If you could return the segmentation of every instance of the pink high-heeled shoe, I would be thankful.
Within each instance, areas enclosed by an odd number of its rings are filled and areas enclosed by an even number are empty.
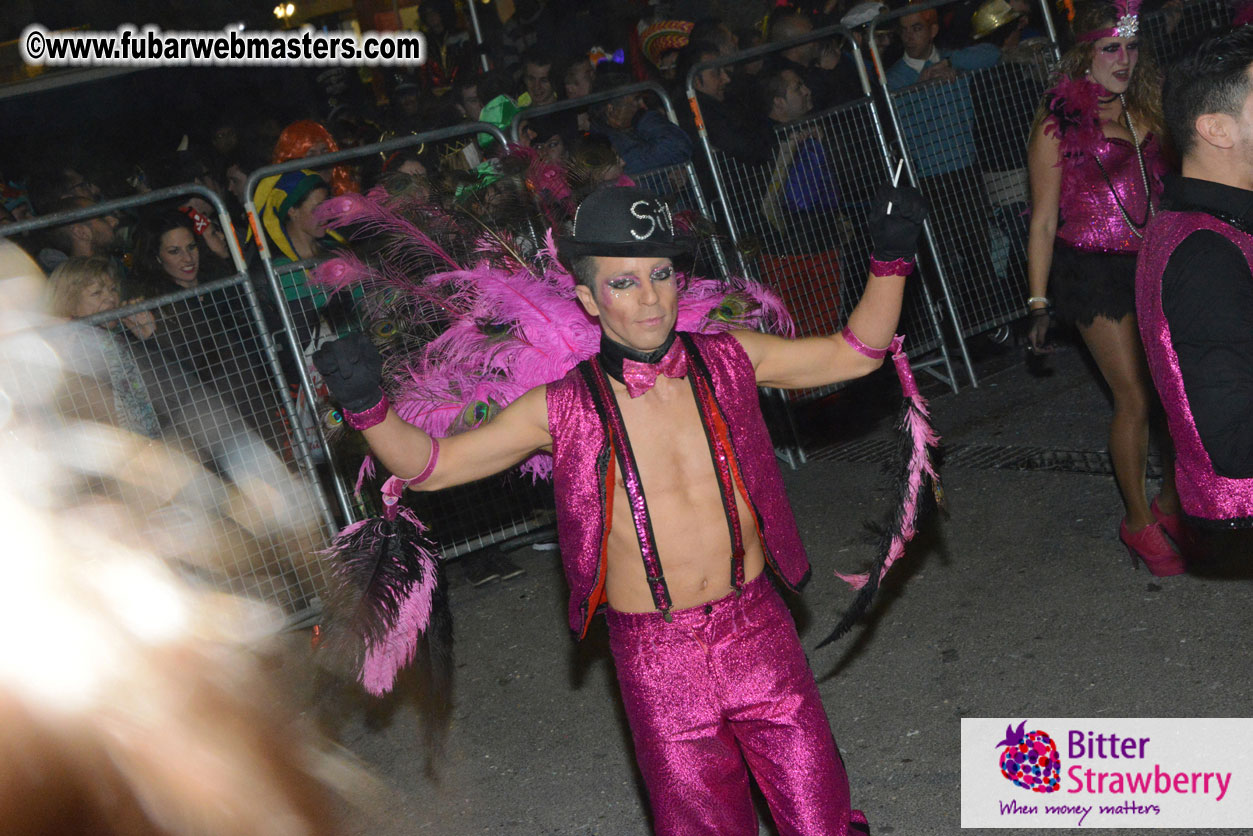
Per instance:
[[[1128,549],[1134,565],[1137,560],[1143,563],[1152,574],[1159,577],[1178,575],[1186,571],[1186,563],[1167,539],[1161,523],[1155,522],[1136,532],[1128,531],[1125,518],[1120,525],[1119,537]]]
[[[1168,535],[1185,558],[1195,558],[1199,550],[1194,532],[1185,523],[1181,513],[1177,512],[1168,514],[1161,509],[1158,503],[1158,498],[1154,498],[1150,505],[1151,512],[1164,531]]]

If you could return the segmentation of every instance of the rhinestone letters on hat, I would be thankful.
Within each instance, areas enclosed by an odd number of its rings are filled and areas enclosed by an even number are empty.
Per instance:
[[[673,237],[674,231],[673,220],[669,207],[664,201],[654,200],[637,200],[630,207],[630,214],[636,219],[648,222],[647,232],[640,233],[634,225],[630,229],[631,236],[639,241],[649,240],[659,225]]]

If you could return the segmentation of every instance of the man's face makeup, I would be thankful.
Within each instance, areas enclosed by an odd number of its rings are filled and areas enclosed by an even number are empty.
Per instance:
[[[677,315],[677,291],[674,268],[669,258],[638,258],[597,257],[598,268],[592,288],[579,287],[579,296],[587,312],[598,317],[603,331],[612,340],[638,350],[649,351],[661,345],[674,327]]]

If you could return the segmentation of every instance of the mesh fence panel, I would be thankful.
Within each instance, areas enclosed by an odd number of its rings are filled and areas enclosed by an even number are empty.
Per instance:
[[[1019,49],[996,66],[963,73],[953,81],[920,83],[890,93],[900,124],[900,141],[912,163],[921,189],[932,206],[931,218],[944,280],[955,303],[959,334],[966,337],[988,331],[1021,316],[1027,291],[1026,252],[1030,198],[1026,151],[1034,115],[1048,84],[1052,58],[1050,43],[1029,49]]]
[[[693,180],[689,164],[679,164],[631,175],[637,186],[655,193],[667,200],[674,211],[699,211],[699,205],[693,189]]]
[[[441,546],[444,557],[453,557],[527,534],[555,523],[555,506],[551,481],[534,482],[516,471],[438,492],[414,494],[410,504],[422,519],[430,525],[432,535]]]
[[[62,373],[55,416],[62,421],[94,421],[162,442],[179,452],[162,467],[149,466],[143,453],[127,464],[139,473],[161,541],[153,546],[195,580],[230,592],[262,598],[281,607],[293,623],[314,610],[326,580],[323,564],[312,556],[330,537],[329,512],[316,484],[298,463],[309,461],[294,441],[286,407],[243,286],[247,279],[239,276],[183,294],[148,301],[135,329],[120,327],[106,314],[38,332],[61,361]],[[48,368],[7,362],[6,377],[18,390],[47,385]],[[170,460],[186,463],[185,467],[168,467]]]
[[[714,163],[726,190],[726,212],[739,234],[740,251],[753,276],[778,292],[794,316],[799,336],[829,334],[842,329],[845,318],[864,290],[872,247],[867,231],[867,214],[875,189],[889,176],[873,124],[874,114],[869,99],[862,99],[815,115],[776,132],[777,146],[770,165],[750,165],[713,147]],[[922,353],[940,346],[940,334],[917,283],[908,284],[900,328],[908,337],[910,353]]]
[[[287,300],[298,342],[307,348],[300,360],[310,371],[315,387],[315,397],[312,403],[300,385],[288,343],[284,338],[282,322],[274,311],[269,311],[266,318],[272,337],[279,350],[291,400],[294,405],[293,429],[310,448],[318,447],[318,424],[324,432],[335,433],[340,431],[340,419],[330,404],[320,378],[311,367],[310,351],[326,340],[362,327],[357,309],[348,300],[346,295],[340,295],[333,306],[333,316],[326,310],[316,310],[309,297]],[[275,273],[286,293],[296,293],[307,284],[309,274],[324,257],[275,267]],[[268,308],[277,304],[268,289],[264,295]]]
[[[1228,31],[1232,22],[1232,9],[1227,0],[1187,0],[1177,7],[1164,7],[1141,17],[1141,34],[1152,49],[1155,57],[1163,69],[1172,61],[1180,57],[1187,49],[1208,36]]]

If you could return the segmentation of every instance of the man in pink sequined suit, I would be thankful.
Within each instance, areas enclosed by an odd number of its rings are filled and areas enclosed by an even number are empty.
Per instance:
[[[1163,210],[1148,227],[1137,270],[1137,315],[1151,373],[1164,406],[1176,452],[1176,476],[1181,504],[1192,522],[1205,528],[1253,528],[1253,28],[1244,27],[1206,42],[1170,69],[1163,94],[1167,125],[1182,156],[1182,177],[1167,179]]]
[[[803,585],[810,571],[758,403],[757,387],[808,388],[863,376],[881,365],[872,348],[891,341],[926,206],[912,188],[883,188],[870,221],[876,252],[865,292],[841,334],[793,340],[743,330],[707,336],[676,332],[676,276],[670,258],[680,252],[668,206],[648,191],[606,188],[585,198],[560,249],[578,283],[577,298],[602,327],[601,352],[556,381],[527,392],[481,428],[438,441],[398,418],[382,394],[368,343],[340,341],[318,363],[351,424],[361,427],[375,454],[392,472],[426,491],[469,482],[518,464],[537,450],[551,450],[562,559],[570,588],[569,625],[582,638],[593,615],[606,608],[618,679],[658,834],[753,836],[759,829],[749,790],[749,771],[767,799],[779,833],[836,836],[867,831],[863,815],[851,808],[849,785],[819,694],[788,611],[765,569],[792,591]]]

